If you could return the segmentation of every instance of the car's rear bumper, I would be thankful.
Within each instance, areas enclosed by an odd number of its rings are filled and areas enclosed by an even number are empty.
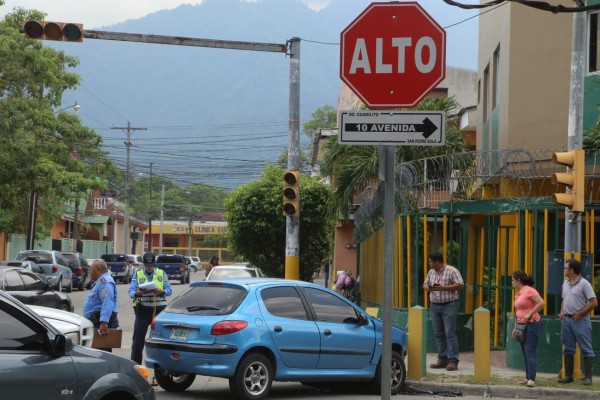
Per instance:
[[[218,344],[208,345],[158,341],[151,339],[147,339],[145,348],[146,356],[144,362],[147,367],[199,375],[222,377],[231,377],[235,372],[239,359],[238,348],[235,346]]]

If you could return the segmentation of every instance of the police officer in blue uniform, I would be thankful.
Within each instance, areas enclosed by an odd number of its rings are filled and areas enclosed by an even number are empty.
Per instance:
[[[139,270],[133,275],[128,294],[133,301],[133,305],[136,316],[132,341],[131,359],[141,365],[145,340],[148,328],[155,316],[163,310],[167,306],[166,297],[172,295],[172,289],[167,276],[162,269],[155,269],[155,257],[153,253],[144,253],[143,258],[144,268]]]
[[[92,262],[89,268],[89,273],[93,284],[90,292],[85,299],[82,312],[84,317],[90,320],[101,335],[107,334],[109,328],[118,328],[119,324],[117,316],[118,310],[118,301],[116,285],[108,269],[106,262],[100,259]],[[102,348],[101,350],[112,352],[111,348]]]

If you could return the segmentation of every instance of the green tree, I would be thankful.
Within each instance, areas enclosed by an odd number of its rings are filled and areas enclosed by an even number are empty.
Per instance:
[[[53,226],[64,211],[65,202],[78,198],[88,189],[103,186],[103,181],[99,177],[113,166],[100,147],[102,139],[92,130],[82,125],[79,119],[70,113],[58,111],[64,91],[75,88],[79,83],[80,77],[72,71],[79,63],[76,58],[44,46],[42,42],[24,38],[18,29],[25,19],[43,19],[44,14],[38,11],[16,8],[13,13],[7,14],[0,25],[0,127],[0,230],[24,232],[28,218],[28,196],[34,190],[38,197],[38,234]]]
[[[379,150],[377,145],[342,145],[337,142],[337,138],[333,137],[325,144],[325,153],[321,168],[321,175],[333,178],[333,198],[329,211],[334,215],[341,213],[346,219],[351,210],[352,200],[356,189],[367,183],[369,179],[376,178],[378,174],[379,162]],[[395,154],[396,164],[404,162],[451,153],[464,152],[466,148],[466,144],[460,132],[455,123],[457,117],[456,112],[459,106],[454,98],[443,97],[424,99],[415,109],[420,110],[428,110],[445,111],[447,115],[445,145],[440,147],[426,146],[396,146]]]
[[[263,270],[268,276],[283,277],[285,272],[286,218],[282,215],[283,169],[271,166],[266,168],[261,178],[237,189],[225,203],[228,226],[227,240],[232,251]],[[310,276],[319,269],[322,261],[330,252],[333,221],[327,217],[327,205],[331,196],[330,188],[314,178],[302,176],[300,180],[300,225],[299,244],[300,276]]]

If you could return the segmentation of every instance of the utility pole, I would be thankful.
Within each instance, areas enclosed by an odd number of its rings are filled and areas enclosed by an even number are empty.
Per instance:
[[[128,248],[129,239],[129,216],[130,194],[130,147],[132,146],[131,139],[131,135],[133,131],[140,130],[146,130],[147,128],[132,127],[129,121],[126,127],[118,127],[112,126],[111,129],[120,129],[127,133],[127,139],[124,143],[126,146],[126,166],[125,189],[125,212],[123,232],[123,252],[127,252]]]
[[[289,41],[290,68],[289,91],[289,137],[288,160],[288,170],[299,171],[300,167],[299,156],[299,129],[300,123],[299,119],[300,97],[300,38],[291,38]],[[290,216],[286,216],[285,279],[299,280],[299,217]]]
[[[162,188],[161,208],[160,217],[160,224],[159,245],[159,254],[162,254],[163,240],[163,228],[164,210],[165,190],[165,186],[163,183]]]
[[[79,199],[77,199],[74,204],[75,208],[74,213],[74,219],[73,217],[74,224],[73,231],[72,252],[77,252],[77,243],[79,236]]]
[[[153,189],[152,185],[153,167],[153,163],[150,163],[150,176],[149,180],[150,192],[149,216],[149,224],[148,245],[148,252],[152,252],[152,229],[153,207]]]
[[[190,196],[191,198],[191,193],[187,191],[188,199],[188,255],[189,257],[193,256],[192,251],[193,226],[192,213],[191,201]]]

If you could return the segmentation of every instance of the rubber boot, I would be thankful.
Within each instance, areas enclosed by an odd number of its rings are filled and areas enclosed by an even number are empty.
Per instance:
[[[592,374],[594,357],[584,357],[584,370],[585,376],[583,380],[583,385],[592,385]]]
[[[564,366],[565,372],[563,377],[562,378],[558,380],[558,383],[564,384],[573,382],[574,359],[574,355],[565,355],[563,356]]]

